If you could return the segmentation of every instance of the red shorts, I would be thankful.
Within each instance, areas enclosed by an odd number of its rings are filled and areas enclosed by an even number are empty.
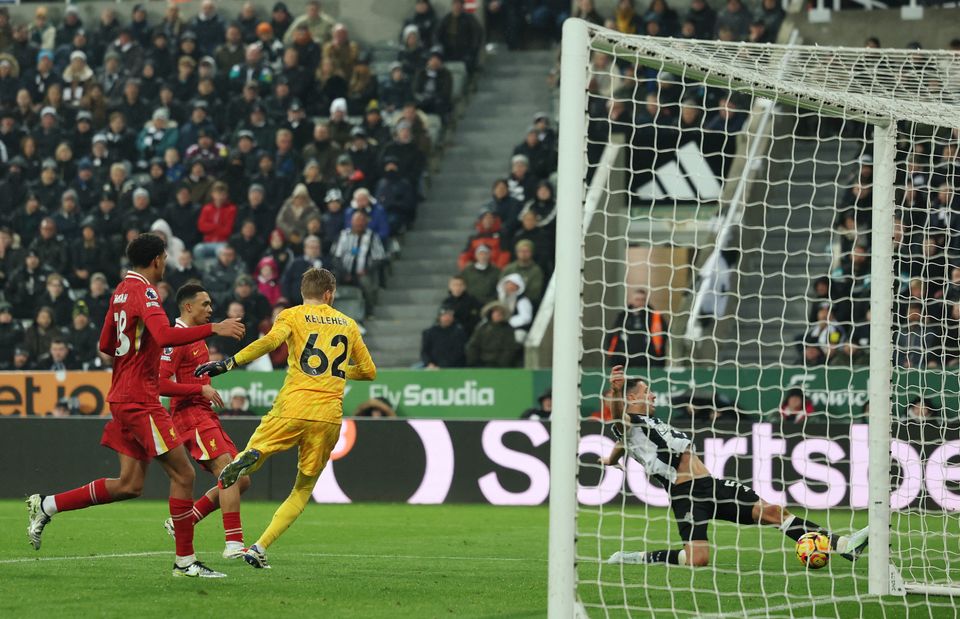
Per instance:
[[[104,427],[101,444],[123,454],[142,461],[148,461],[175,448],[184,442],[175,427],[168,411],[158,403],[110,403],[112,418]]]
[[[176,429],[183,439],[183,443],[195,460],[201,463],[214,460],[223,454],[227,454],[232,458],[238,454],[238,450],[223,429],[218,417],[213,412],[188,410],[176,411],[172,416]]]

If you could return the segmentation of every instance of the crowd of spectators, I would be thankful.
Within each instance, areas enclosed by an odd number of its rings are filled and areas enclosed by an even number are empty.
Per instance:
[[[0,8],[0,369],[100,368],[108,361],[98,355],[95,335],[103,323],[110,292],[124,274],[124,244],[139,233],[150,231],[165,238],[169,256],[166,280],[157,286],[165,309],[173,317],[176,287],[196,278],[211,291],[217,319],[227,315],[243,318],[250,339],[266,331],[281,308],[299,302],[299,276],[312,265],[334,269],[342,286],[362,290],[361,314],[372,312],[378,288],[384,283],[383,266],[399,248],[398,237],[414,221],[432,148],[430,114],[448,121],[453,105],[448,59],[474,67],[480,50],[476,18],[464,12],[462,0],[452,0],[449,13],[440,19],[428,1],[420,0],[404,31],[405,42],[390,67],[375,75],[370,53],[315,0],[297,17],[283,4],[245,3],[237,15],[224,15],[213,0],[203,0],[192,18],[180,14],[185,5],[171,1],[162,19],[152,19],[142,4],[105,8],[94,23],[85,22],[75,4],[66,4],[61,18],[45,6],[38,6],[31,21],[21,24]],[[212,341],[211,355],[228,354],[242,343]],[[285,352],[272,356],[274,367],[285,366]]]
[[[513,150],[509,163],[509,175],[493,180],[490,200],[480,209],[474,229],[458,259],[458,274],[450,279],[448,286],[449,295],[443,302],[435,325],[423,332],[420,360],[425,368],[452,367],[511,367],[522,365],[522,346],[553,270],[556,206],[552,181],[557,166],[557,134],[551,123],[549,115],[541,112],[536,114],[523,139]]]
[[[894,252],[894,364],[902,368],[955,368],[960,366],[960,237],[960,202],[957,195],[957,180],[960,173],[960,130],[955,129],[926,138],[904,138],[898,146],[895,187]],[[841,183],[843,191],[834,224],[835,258],[831,272],[813,280],[810,292],[809,326],[799,343],[801,361],[808,365],[866,365],[869,361],[870,343],[871,245],[874,163],[870,155],[864,154]],[[864,152],[872,151],[868,140]]]
[[[557,135],[547,113],[538,113],[511,156],[508,175],[493,181],[491,200],[479,211],[474,230],[458,260],[459,280],[465,283],[467,295],[480,310],[480,321],[464,321],[459,313],[440,312],[436,325],[424,331],[420,362],[426,367],[502,367],[520,364],[523,343],[551,275],[555,240],[555,194],[552,182],[557,167]],[[589,159],[595,163],[613,134],[622,134],[631,145],[632,187],[650,180],[654,167],[684,142],[696,142],[716,175],[721,178],[737,141],[728,138],[741,129],[746,119],[744,103],[725,89],[711,88],[597,52],[591,57],[588,144]],[[621,0],[609,20],[599,14],[591,0],[578,0],[573,15],[626,34],[766,42],[775,40],[785,13],[777,0],[765,0],[755,16],[738,0],[731,0],[718,13],[704,0],[695,0],[683,19],[663,0],[652,0],[646,11],[639,11],[634,0]],[[647,360],[661,366],[667,358],[665,315],[649,309],[644,301],[614,326],[607,340],[620,345],[613,356]],[[491,30],[502,26],[508,44],[514,47],[517,24],[555,34],[551,20],[566,17],[561,3],[541,2],[529,3],[487,2],[487,15]],[[457,348],[458,353],[448,357],[436,353],[441,341]],[[464,334],[467,339],[462,356],[459,352]]]

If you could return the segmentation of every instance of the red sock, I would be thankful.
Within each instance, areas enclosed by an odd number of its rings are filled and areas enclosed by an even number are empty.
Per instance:
[[[179,557],[187,557],[194,554],[193,542],[194,534],[194,523],[192,511],[193,507],[193,501],[189,499],[179,499],[171,497],[169,500],[169,511],[174,524],[176,547],[176,555]]]
[[[60,512],[81,509],[94,505],[109,503],[114,500],[107,491],[105,477],[91,482],[85,485],[72,490],[57,494],[53,498],[56,504],[56,511]]]
[[[194,522],[198,522],[217,509],[217,506],[210,500],[206,494],[205,494],[193,504],[192,510]]]
[[[243,535],[240,514],[239,512],[223,512],[222,516],[226,542],[243,542]]]

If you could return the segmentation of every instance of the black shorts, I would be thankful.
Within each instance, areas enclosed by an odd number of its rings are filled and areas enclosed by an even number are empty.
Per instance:
[[[671,506],[678,525],[679,534],[684,542],[696,540],[707,540],[707,522],[713,519],[723,520],[739,524],[753,524],[753,506],[761,499],[751,488],[733,480],[718,479],[711,476],[699,478],[689,482],[671,486],[670,491]]]

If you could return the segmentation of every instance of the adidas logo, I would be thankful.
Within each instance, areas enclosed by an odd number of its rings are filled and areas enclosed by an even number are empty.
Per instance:
[[[688,142],[675,151],[677,156],[654,170],[652,179],[640,187],[635,193],[638,198],[646,200],[662,199],[666,198],[683,201],[706,201],[720,199],[721,185],[695,142]]]

